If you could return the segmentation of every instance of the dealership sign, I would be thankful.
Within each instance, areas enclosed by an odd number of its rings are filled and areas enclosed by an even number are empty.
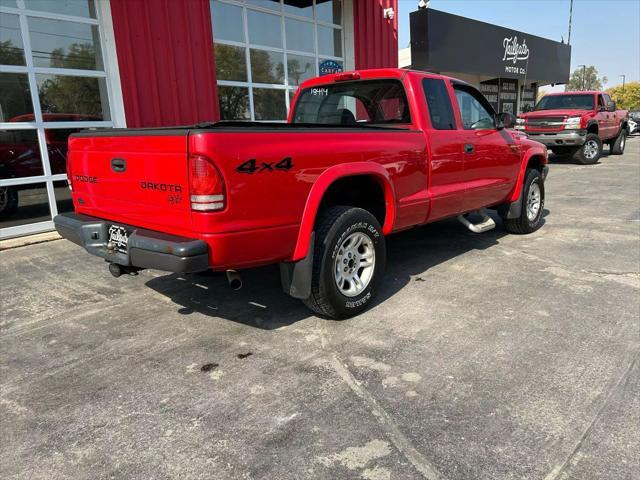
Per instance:
[[[502,42],[504,50],[503,62],[512,63],[515,65],[505,65],[505,73],[526,74],[526,64],[528,64],[529,54],[530,52],[525,40],[520,44],[516,35],[509,37],[505,37]],[[516,66],[517,62],[522,62],[527,61],[524,67]]]
[[[571,50],[569,45],[533,35],[451,14],[429,8],[412,12],[410,16],[411,50],[412,68],[440,73],[477,75],[496,78],[522,79],[526,78],[532,82],[565,83],[569,81]]]

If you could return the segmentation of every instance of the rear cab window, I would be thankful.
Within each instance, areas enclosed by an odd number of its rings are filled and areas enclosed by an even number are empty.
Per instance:
[[[292,119],[293,124],[314,124],[348,126],[367,125],[411,125],[411,118],[409,106],[403,84],[400,80],[392,79],[384,80],[361,80],[350,82],[342,82],[311,87],[301,91],[296,102]]]
[[[432,126],[435,130],[456,130],[456,123],[450,97],[447,88],[443,79],[429,78],[424,78],[422,83]]]

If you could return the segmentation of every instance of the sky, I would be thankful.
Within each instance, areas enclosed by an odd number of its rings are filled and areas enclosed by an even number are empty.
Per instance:
[[[574,0],[571,40],[572,49],[571,60],[571,72],[580,64],[595,65],[600,75],[608,77],[605,89],[622,83],[621,75],[626,75],[626,82],[640,80],[640,0]],[[569,20],[570,0],[430,0],[430,8],[490,23],[558,41],[563,37],[567,41]],[[417,9],[418,0],[399,0],[398,15],[399,27],[399,48],[406,48],[410,43],[409,21],[409,13]]]

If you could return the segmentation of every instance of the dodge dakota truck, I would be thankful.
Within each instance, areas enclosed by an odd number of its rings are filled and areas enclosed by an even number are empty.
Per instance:
[[[606,92],[594,91],[580,91],[548,94],[538,102],[533,111],[520,115],[516,122],[516,129],[522,131],[531,139],[542,143],[558,155],[570,154],[577,163],[585,165],[595,164],[602,155],[604,143],[609,144],[611,154],[619,155],[624,152],[628,130],[628,112],[624,110],[617,110],[615,104]]]
[[[75,212],[54,217],[59,234],[107,261],[114,276],[149,268],[173,272],[226,271],[231,283],[238,285],[237,270],[279,262],[280,280],[286,293],[305,302],[314,312],[329,318],[346,318],[364,311],[371,303],[385,267],[385,235],[448,217],[456,217],[471,231],[480,233],[496,226],[486,208],[497,209],[508,231],[524,235],[541,227],[545,195],[544,182],[547,171],[547,148],[512,129],[515,119],[511,114],[497,114],[479,91],[464,82],[442,76],[398,69],[376,69],[327,75],[304,82],[296,92],[287,123],[223,122],[171,128],[87,130],[69,137],[68,174]]]

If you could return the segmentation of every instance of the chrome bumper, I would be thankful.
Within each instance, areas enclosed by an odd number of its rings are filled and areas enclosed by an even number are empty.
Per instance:
[[[541,143],[551,148],[555,146],[557,147],[564,146],[580,146],[584,144],[586,136],[586,131],[575,131],[549,132],[533,133],[524,131],[528,138]]]

